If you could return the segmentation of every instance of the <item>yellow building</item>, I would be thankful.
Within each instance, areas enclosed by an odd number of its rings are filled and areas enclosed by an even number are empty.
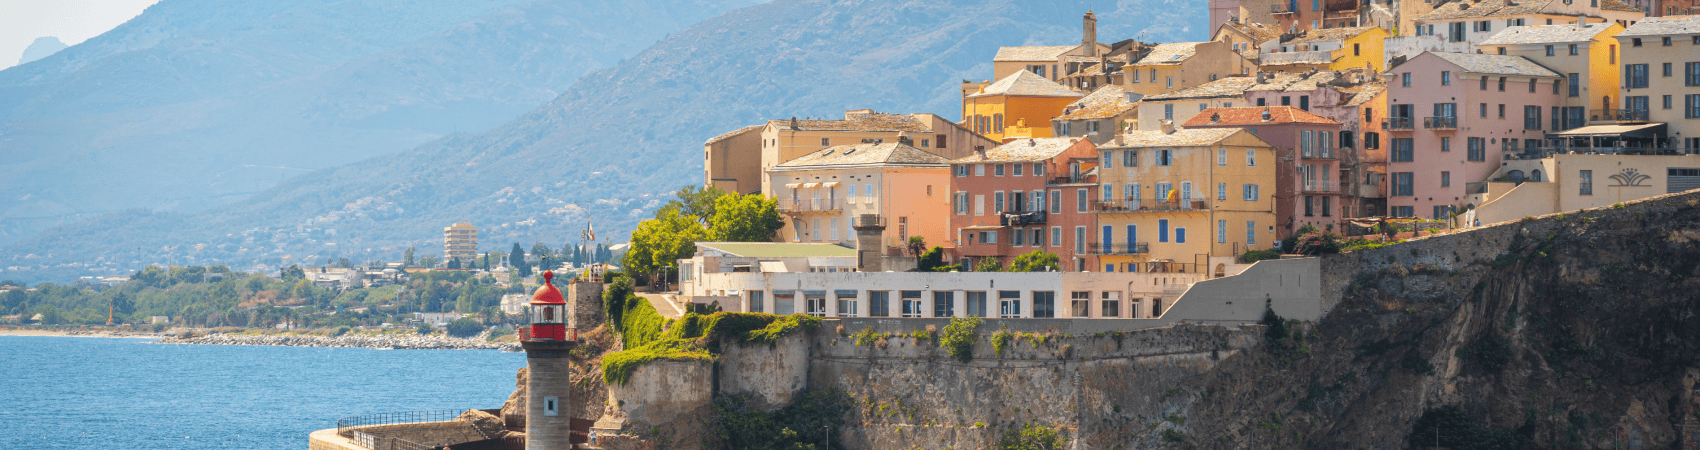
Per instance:
[[[1204,42],[1166,43],[1157,45],[1142,58],[1122,70],[1125,81],[1122,85],[1127,91],[1149,96],[1166,93],[1201,85],[1227,76],[1248,74],[1256,70],[1256,66],[1244,57],[1234,51],[1228,42],[1210,41]]]
[[[944,157],[902,143],[836,145],[781,164],[767,171],[774,185],[779,210],[788,220],[779,237],[782,242],[840,243],[855,246],[858,239],[852,227],[860,215],[873,214],[881,218],[886,228],[881,240],[887,254],[899,253],[911,236],[922,236],[929,246],[951,247],[949,177],[950,166]]]
[[[978,149],[994,147],[999,144],[935,114],[885,114],[866,109],[846,111],[844,120],[820,119],[771,120],[764,124],[739,129],[708,140],[704,145],[704,185],[720,188],[728,192],[774,194],[765,171],[790,160],[831,146],[869,142],[900,142],[948,158],[958,158],[971,154]]]
[[[1051,119],[1062,114],[1065,108],[1084,95],[1023,69],[963,98],[963,119],[968,128],[994,141],[1007,142],[1015,139],[1051,137]]]
[[[446,263],[458,259],[462,265],[473,263],[477,256],[477,227],[469,223],[455,223],[450,226],[444,228],[444,253],[443,262]]]
[[[1276,239],[1276,148],[1242,128],[1178,129],[1127,132],[1099,148],[1101,163],[1098,170],[1101,197],[1092,203],[1091,210],[1098,215],[1097,230],[1076,230],[1089,235],[1105,271],[1174,272],[1208,272],[1217,262],[1256,249],[1270,249]]]
[[[1660,146],[1683,148],[1689,153],[1700,152],[1700,58],[1692,55],[1700,55],[1700,15],[1668,18],[1649,18],[1629,27],[1615,37],[1619,44],[1623,66],[1636,69],[1619,72],[1645,73],[1646,77],[1622,84],[1620,104],[1629,110],[1645,104],[1645,121],[1666,124],[1667,141]],[[1684,52],[1691,57],[1679,60],[1673,56]]]
[[[1281,57],[1283,53],[1315,53],[1317,57],[1297,59],[1328,61],[1317,70],[1341,70],[1370,67],[1377,73],[1385,69],[1383,41],[1391,35],[1380,27],[1353,27],[1312,30],[1283,42],[1266,42],[1259,57],[1260,69],[1266,71],[1291,71],[1292,67],[1274,67],[1267,59]]]
[[[1624,30],[1623,26],[1610,22],[1581,25],[1543,25],[1510,27],[1477,45],[1483,53],[1525,57],[1566,77],[1560,86],[1561,104],[1553,117],[1560,117],[1559,130],[1579,127],[1591,123],[1645,120],[1645,117],[1625,117],[1617,110],[1626,109],[1616,99],[1622,74],[1618,43],[1614,37]],[[1477,80],[1481,88],[1503,90],[1502,81]],[[1670,60],[1668,54],[1660,60]]]

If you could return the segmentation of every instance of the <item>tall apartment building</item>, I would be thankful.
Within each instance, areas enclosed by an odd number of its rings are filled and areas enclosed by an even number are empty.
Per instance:
[[[1327,230],[1337,230],[1344,211],[1339,175],[1342,149],[1337,142],[1343,124],[1331,119],[1289,106],[1264,106],[1208,109],[1185,123],[1185,128],[1243,128],[1276,148],[1275,159],[1269,163],[1275,165],[1277,177],[1272,196],[1276,201],[1277,237],[1285,237],[1306,226]]]
[[[478,251],[477,238],[477,227],[469,223],[456,223],[444,229],[444,262],[452,261],[458,258],[462,264],[470,264],[477,256]]]
[[[1007,267],[1017,255],[1039,250],[1057,254],[1062,268],[1080,271],[1088,267],[1085,245],[1074,238],[1072,229],[1092,226],[1093,218],[1084,208],[1093,186],[1080,184],[1083,165],[1088,172],[1097,157],[1093,141],[1081,138],[1037,138],[1014,141],[976,155],[952,161],[951,190],[952,194],[951,229],[955,232],[956,255],[966,268],[983,259],[995,259]],[[1080,208],[1069,208],[1077,200]]]
[[[1621,80],[1618,42],[1612,37],[1623,31],[1623,26],[1615,23],[1589,23],[1591,24],[1522,26],[1508,28],[1477,44],[1482,53],[1525,57],[1564,76],[1564,95],[1550,117],[1560,118],[1551,131],[1560,131],[1590,124],[1613,124],[1625,121],[1646,121],[1645,115],[1638,116],[1619,114],[1624,109],[1646,110],[1644,103],[1638,108],[1620,104],[1616,94]]]
[[[1621,80],[1621,105],[1648,123],[1664,123],[1666,136],[1660,146],[1686,149],[1687,153],[1700,152],[1700,16],[1647,19],[1631,26],[1615,36],[1622,50],[1621,61],[1625,78]]]

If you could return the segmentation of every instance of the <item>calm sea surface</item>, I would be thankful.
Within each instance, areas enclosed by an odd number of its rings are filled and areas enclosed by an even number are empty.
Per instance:
[[[309,432],[334,427],[339,417],[371,413],[449,409],[498,408],[512,391],[516,371],[525,365],[524,354],[489,350],[388,350],[288,347],[165,345],[134,339],[0,336],[0,449],[306,449]]]

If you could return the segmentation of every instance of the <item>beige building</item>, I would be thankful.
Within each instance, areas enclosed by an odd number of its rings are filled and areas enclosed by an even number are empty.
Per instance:
[[[1111,139],[1137,117],[1138,109],[1137,94],[1130,94],[1118,86],[1104,86],[1085,97],[1069,105],[1063,110],[1063,114],[1052,119],[1052,137],[1084,137],[1096,144],[1101,144]]]
[[[1561,95],[1558,107],[1553,109],[1549,118],[1558,118],[1554,131],[1579,127],[1590,124],[1644,121],[1646,117],[1620,114],[1625,105],[1619,105],[1616,93],[1621,81],[1621,63],[1618,59],[1619,46],[1614,38],[1624,27],[1615,23],[1590,23],[1583,25],[1558,25],[1518,26],[1505,29],[1477,45],[1483,53],[1525,57],[1565,77],[1557,88]],[[1492,80],[1476,79],[1476,90],[1505,91],[1504,78]]]
[[[857,247],[857,235],[852,227],[860,215],[877,214],[885,227],[881,241],[888,255],[900,254],[910,236],[922,236],[929,246],[951,247],[949,224],[950,200],[950,167],[945,157],[906,144],[886,142],[834,146],[799,157],[768,170],[780,212],[787,217],[787,225],[779,231],[781,242],[838,243]]]
[[[1201,85],[1227,76],[1248,74],[1256,70],[1256,66],[1247,59],[1234,51],[1227,42],[1210,41],[1204,42],[1169,43],[1159,44],[1142,58],[1122,70],[1125,81],[1122,85],[1127,91],[1149,96],[1166,93]]]
[[[704,185],[720,188],[728,192],[773,194],[765,171],[790,160],[831,146],[862,143],[901,142],[947,158],[966,156],[976,150],[993,147],[998,144],[955,123],[933,114],[885,114],[866,109],[846,111],[844,120],[807,119],[771,120],[765,124],[742,128],[708,140],[704,145]]]
[[[1643,78],[1625,81],[1621,87],[1622,104],[1627,110],[1645,104],[1645,121],[1665,124],[1667,140],[1660,146],[1684,148],[1689,153],[1700,152],[1700,15],[1668,18],[1651,18],[1638,22],[1616,35],[1624,68],[1635,68],[1623,72],[1646,74]]]
[[[1077,45],[1000,47],[993,60],[994,80],[1003,79],[1020,71],[1025,70],[1055,82],[1061,82],[1065,74],[1069,72],[1067,65],[1071,61],[1079,62],[1070,57],[1097,58],[1110,53],[1110,46],[1097,42],[1095,14],[1089,11],[1082,17],[1082,29],[1081,42]]]
[[[1271,42],[1278,42],[1281,36],[1280,29],[1263,23],[1255,23],[1233,20],[1220,26],[1212,38],[1213,41],[1224,42],[1228,44],[1231,50],[1254,63],[1258,62],[1260,51],[1264,44]]]
[[[704,143],[704,174],[705,186],[715,187],[727,192],[746,194],[761,192],[762,166],[761,154],[759,150],[762,146],[762,132],[766,126],[752,125],[710,139]]]
[[[1465,224],[1482,226],[1534,216],[1598,207],[1700,188],[1700,155],[1688,154],[1659,155],[1586,154],[1557,153],[1530,159],[1507,159],[1489,182],[1471,184],[1468,202],[1476,208],[1464,214]]]
[[[1190,88],[1162,94],[1148,96],[1140,100],[1137,115],[1137,130],[1157,130],[1161,128],[1164,121],[1175,124],[1183,123],[1198,113],[1209,108],[1226,108],[1246,105],[1246,90],[1259,84],[1259,78],[1270,78],[1270,76],[1261,74],[1257,76],[1232,76]]]
[[[457,259],[464,265],[472,263],[476,258],[478,253],[477,236],[477,227],[469,223],[455,223],[452,225],[444,228],[444,263]]]

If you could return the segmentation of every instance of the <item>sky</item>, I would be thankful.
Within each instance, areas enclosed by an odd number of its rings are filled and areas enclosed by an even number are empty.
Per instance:
[[[38,37],[53,36],[68,45],[75,45],[110,30],[134,17],[159,0],[0,0],[0,69],[15,66],[23,52]]]

